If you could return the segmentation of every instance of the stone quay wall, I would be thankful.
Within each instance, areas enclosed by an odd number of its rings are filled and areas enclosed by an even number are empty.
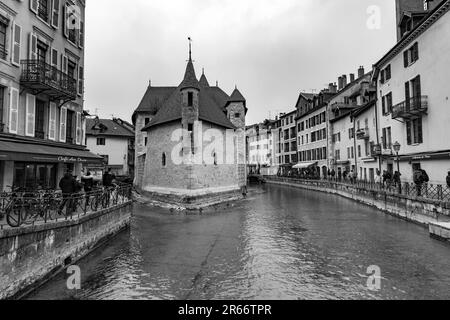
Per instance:
[[[450,202],[438,201],[416,197],[412,197],[395,194],[380,190],[371,190],[360,186],[322,180],[322,181],[265,176],[266,183],[288,186],[338,195],[378,209],[393,216],[412,222],[416,223],[428,228],[430,224],[450,221]]]
[[[0,299],[21,298],[69,265],[74,263],[95,249],[105,241],[130,225],[132,206],[132,201],[77,218],[37,225],[17,228],[6,228],[0,231]]]

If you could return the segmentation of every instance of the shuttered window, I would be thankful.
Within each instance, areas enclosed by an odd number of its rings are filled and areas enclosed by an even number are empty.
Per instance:
[[[81,114],[82,113],[78,112],[76,114],[76,144],[79,145],[81,144],[82,136],[82,127]]]
[[[9,124],[9,132],[13,134],[17,134],[18,132],[18,117],[19,97],[19,90],[15,88],[10,88],[10,103]]]
[[[52,20],[51,25],[55,28],[57,29],[58,27],[59,18],[60,14],[60,0],[53,0],[52,9]]]
[[[66,142],[67,121],[67,109],[66,107],[62,107],[60,113],[60,133],[59,131],[60,138],[60,142]]]
[[[35,34],[31,33],[29,35],[29,59],[32,60],[37,60],[38,55],[37,52],[37,38]]]
[[[34,137],[35,135],[35,123],[36,103],[36,98],[34,95],[28,94],[26,96],[26,116],[25,135],[27,136]]]
[[[20,56],[21,46],[22,30],[21,26],[18,25],[14,23],[13,26],[13,32],[12,51],[11,60],[12,64],[16,66],[20,66]]]
[[[49,139],[55,141],[56,139],[56,125],[57,111],[57,107],[55,103],[54,102],[50,102],[49,113]]]

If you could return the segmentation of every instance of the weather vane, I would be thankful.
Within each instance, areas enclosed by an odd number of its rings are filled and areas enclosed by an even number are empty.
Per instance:
[[[190,37],[188,37],[189,45],[189,61],[192,61],[192,38]]]

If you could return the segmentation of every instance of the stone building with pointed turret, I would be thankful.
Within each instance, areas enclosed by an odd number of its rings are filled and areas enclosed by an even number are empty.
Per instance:
[[[246,186],[246,156],[245,132],[247,107],[246,100],[237,88],[229,95],[217,86],[210,86],[204,72],[198,81],[192,60],[189,56],[184,78],[177,87],[155,87],[150,84],[133,116],[133,122],[136,127],[136,159],[135,186],[149,199],[181,206],[187,208],[197,208],[229,200],[236,199],[242,196],[242,188]]]

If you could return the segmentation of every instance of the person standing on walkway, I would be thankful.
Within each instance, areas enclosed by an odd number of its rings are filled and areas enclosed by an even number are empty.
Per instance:
[[[450,171],[448,171],[448,174],[446,178],[447,187],[450,188]]]
[[[70,215],[73,211],[73,203],[72,198],[74,195],[77,189],[77,183],[73,176],[71,172],[67,172],[64,176],[59,182],[59,186],[62,192],[63,198],[63,200],[59,208],[59,214],[61,215],[63,211],[64,207],[68,206],[67,207],[66,211],[66,215]]]
[[[421,197],[422,193],[422,186],[424,182],[424,179],[423,174],[421,169],[416,169],[414,173],[413,180],[416,187],[416,189],[417,197]]]
[[[90,205],[89,204],[90,194],[92,193],[94,184],[94,179],[90,171],[87,171],[86,175],[82,176],[81,181],[83,183],[86,199],[86,206]]]

